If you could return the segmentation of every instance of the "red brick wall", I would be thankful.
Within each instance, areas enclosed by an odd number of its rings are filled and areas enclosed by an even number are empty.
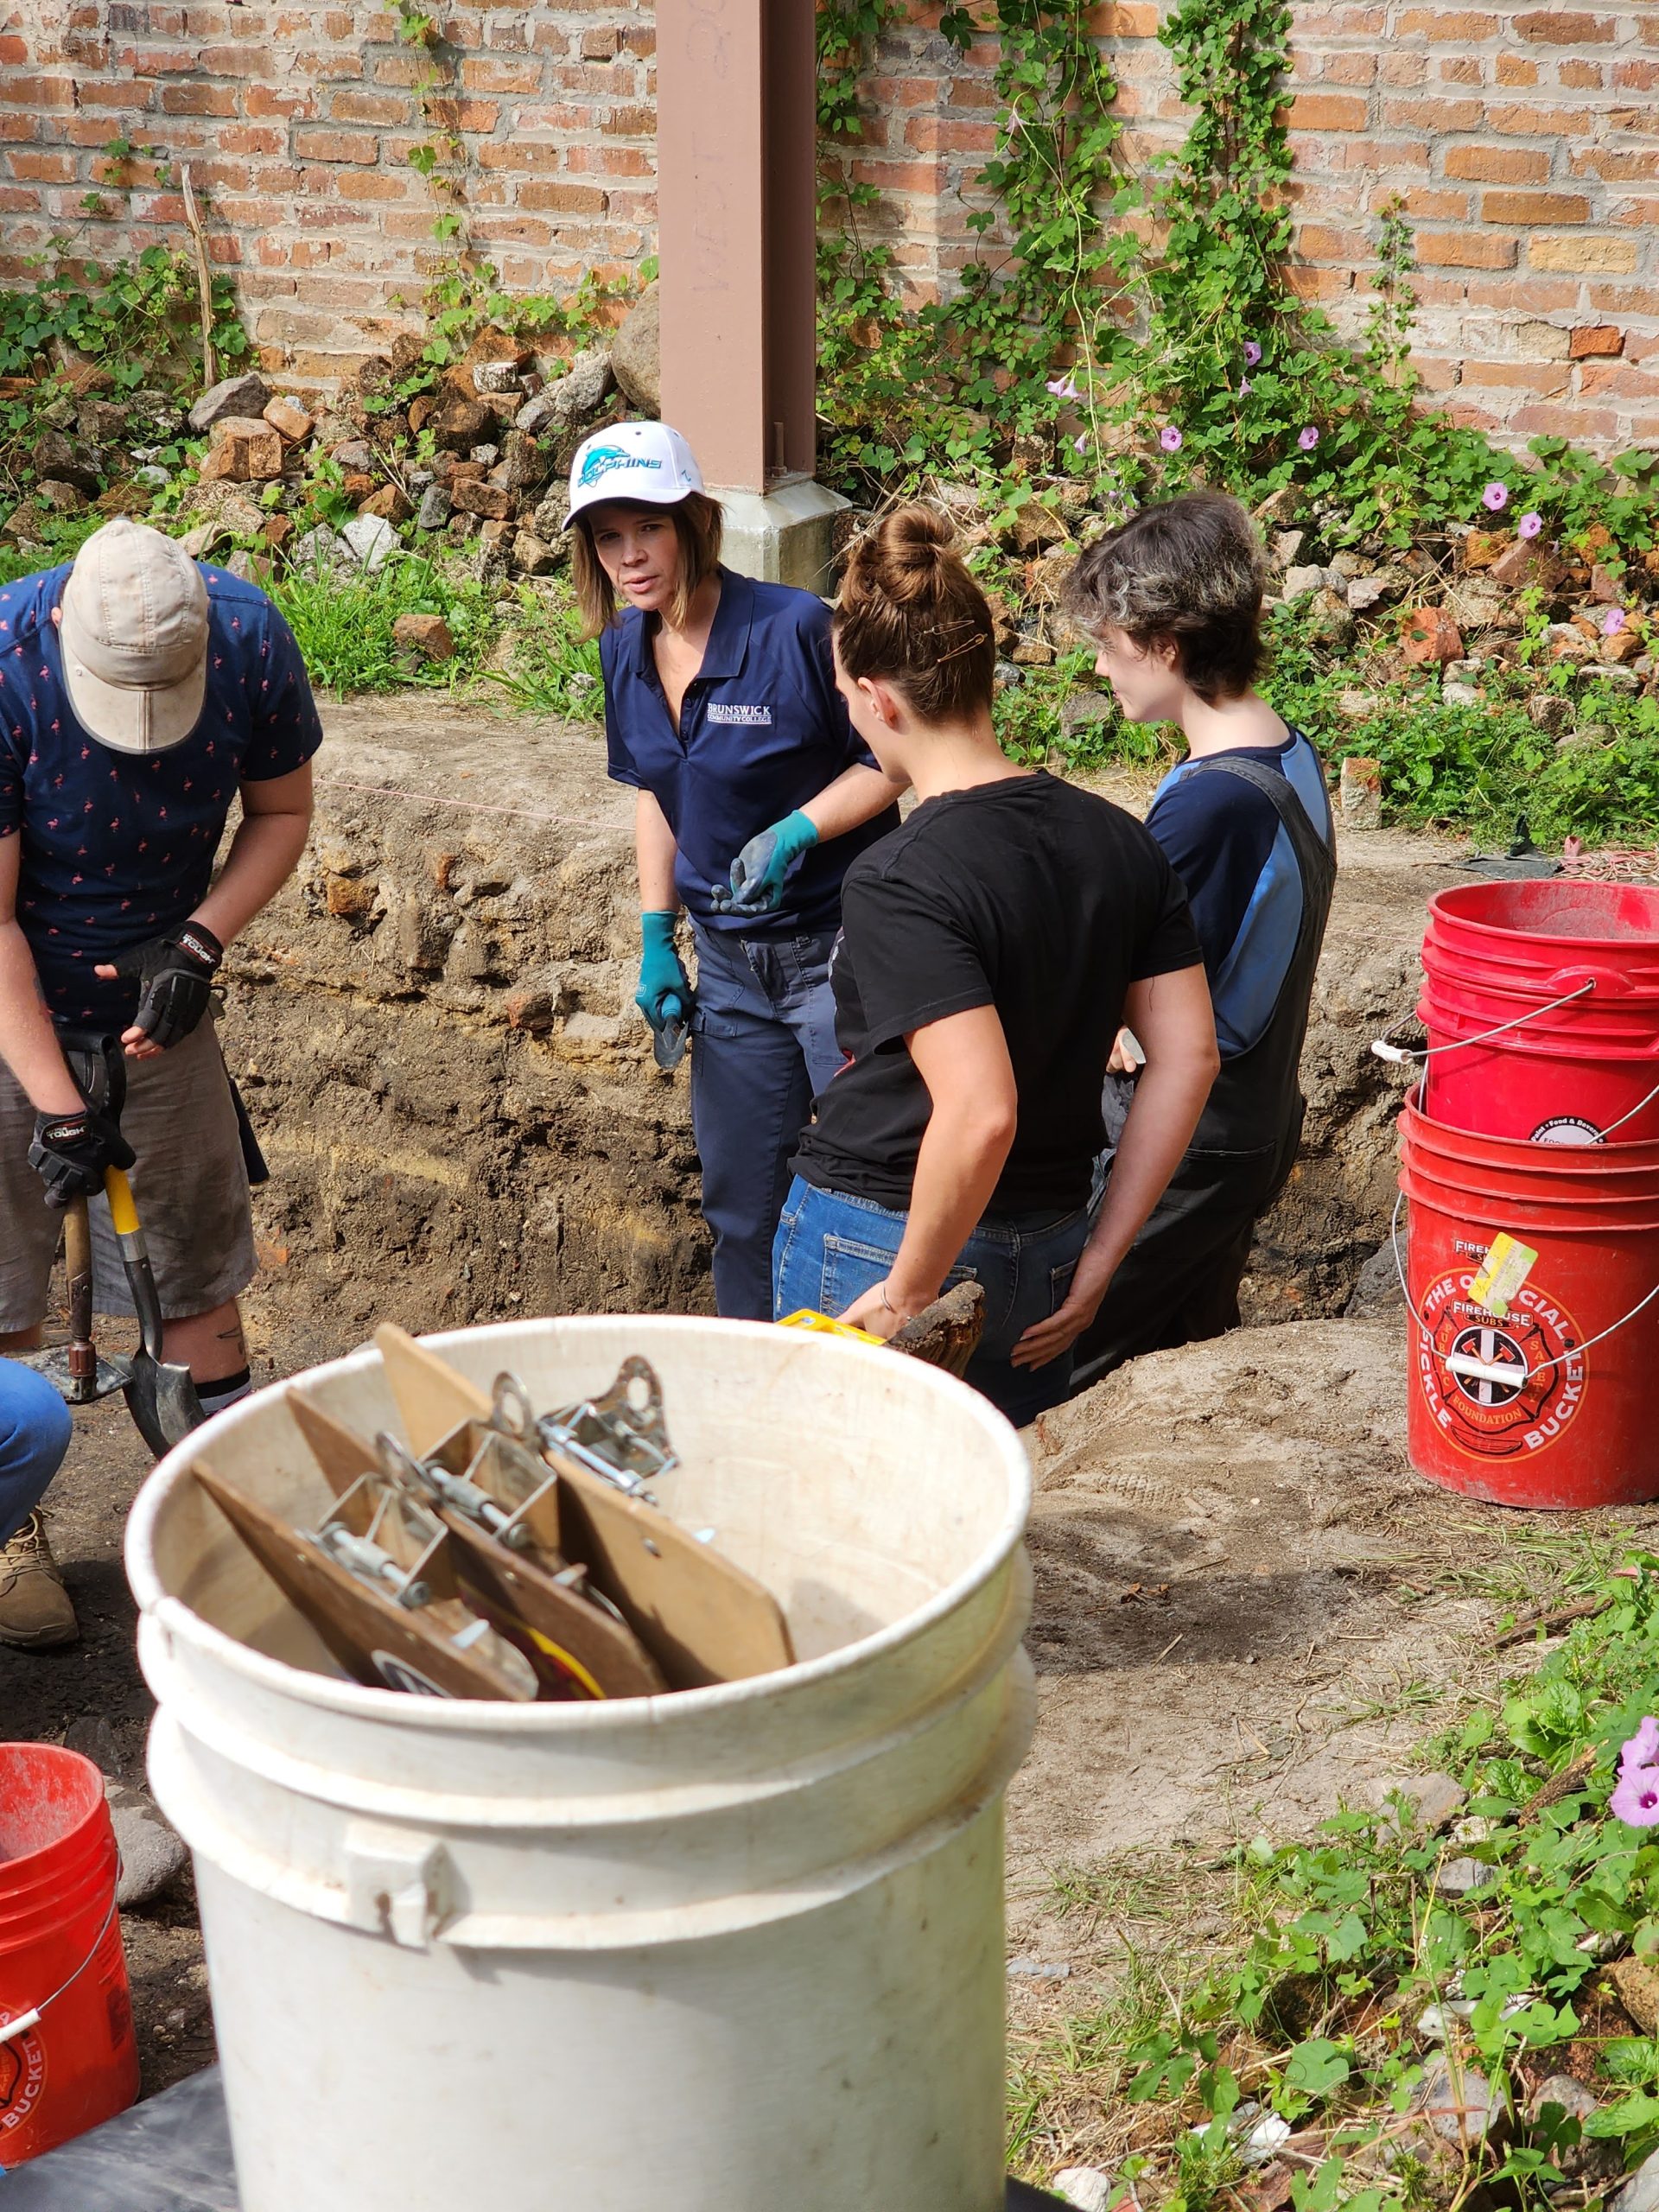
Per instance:
[[[1554,429],[1610,445],[1659,440],[1659,5],[1452,7],[1389,0],[1306,0],[1296,7],[1292,122],[1300,232],[1297,282],[1346,327],[1363,315],[1380,207],[1397,192],[1418,232],[1421,365],[1427,381],[1465,418],[1517,437]],[[425,135],[411,84],[421,66],[383,8],[254,0],[0,0],[0,282],[50,234],[78,225],[81,195],[112,178],[100,149],[116,135],[186,159],[211,193],[213,251],[237,277],[254,334],[270,359],[320,376],[407,321],[431,247],[432,201],[405,155]],[[587,269],[627,270],[652,249],[652,6],[620,0],[480,0],[453,9],[430,0],[444,31],[445,100],[462,144],[469,233],[515,289],[557,289]],[[918,292],[948,285],[976,245],[963,222],[995,130],[988,41],[963,58],[938,35],[938,0],[912,0],[910,22],[884,41],[868,83],[869,134],[855,167],[886,192],[888,232]],[[1159,0],[1113,0],[1095,13],[1122,82],[1125,158],[1135,165],[1179,137],[1182,120],[1157,32]],[[124,251],[179,232],[181,204],[139,162],[84,232],[90,251]]]
[[[1418,363],[1427,383],[1462,419],[1516,438],[1552,431],[1608,446],[1659,442],[1659,3],[1565,10],[1534,5],[1457,10],[1391,0],[1320,0],[1295,6],[1291,116],[1299,223],[1297,283],[1347,330],[1357,330],[1369,301],[1379,210],[1398,194],[1417,234]],[[939,8],[916,5],[912,23],[884,41],[872,90],[868,141],[853,168],[887,194],[887,235],[918,293],[946,287],[976,248],[964,218],[977,203],[972,179],[994,139],[990,42],[960,58],[936,33]],[[1182,135],[1168,56],[1158,43],[1159,0],[1117,0],[1094,11],[1122,86],[1122,159],[1135,168]]]
[[[113,165],[100,150],[117,137],[190,163],[194,183],[212,195],[208,223],[214,257],[235,274],[247,322],[269,364],[326,378],[416,319],[397,299],[416,302],[433,257],[433,197],[406,155],[433,135],[415,87],[423,57],[398,39],[390,11],[359,0],[328,6],[302,0],[0,0],[0,283],[16,280],[27,255],[54,234],[75,230],[91,254],[116,254],[184,237],[182,200],[145,160]],[[624,0],[480,1],[452,9],[433,0],[445,37],[436,54],[440,116],[461,142],[468,237],[518,291],[560,289],[590,268],[620,274],[652,251],[654,219],[654,10]],[[109,212],[89,219],[79,212],[84,194],[102,188]]]

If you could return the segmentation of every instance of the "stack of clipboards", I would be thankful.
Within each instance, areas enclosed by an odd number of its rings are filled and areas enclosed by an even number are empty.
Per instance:
[[[645,1359],[629,1359],[604,1395],[537,1416],[517,1377],[499,1376],[492,1398],[403,1331],[386,1325],[376,1336],[405,1435],[363,1438],[290,1384],[287,1402],[334,1496],[333,1508],[315,1529],[293,1527],[198,1460],[193,1471],[289,1602],[308,1619],[339,1663],[359,1683],[425,1694],[503,1700],[592,1700],[645,1695],[751,1676],[792,1663],[788,1626],[772,1593],[662,1509],[652,1487],[675,1469],[657,1376]]]

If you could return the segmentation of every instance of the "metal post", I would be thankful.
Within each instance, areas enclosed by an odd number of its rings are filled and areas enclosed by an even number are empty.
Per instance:
[[[664,416],[685,435],[727,512],[728,559],[755,575],[819,587],[829,569],[830,517],[844,502],[814,483],[816,340],[815,255],[816,68],[813,0],[659,0],[658,81],[658,212]]]

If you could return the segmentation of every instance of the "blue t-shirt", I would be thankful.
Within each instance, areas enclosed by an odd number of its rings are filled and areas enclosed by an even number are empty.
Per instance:
[[[1198,763],[1187,760],[1171,771],[1160,785],[1145,822],[1185,887],[1201,944],[1215,1011],[1218,1046],[1224,1059],[1237,1056],[1260,1040],[1277,1002],[1300,931],[1303,906],[1302,877],[1288,834],[1268,797],[1236,776],[1193,772]],[[1329,837],[1332,817],[1319,759],[1306,737],[1293,730],[1281,747],[1229,748],[1224,757],[1251,762],[1285,775],[1319,836]]]
[[[262,590],[219,569],[203,566],[210,607],[209,665],[203,714],[192,735],[166,752],[133,755],[103,746],[76,720],[64,682],[59,632],[51,618],[71,571],[67,564],[0,587],[0,837],[22,836],[17,914],[52,1014],[75,1024],[124,1028],[134,1017],[139,989],[135,982],[96,977],[95,965],[182,924],[206,895],[232,800],[242,784],[275,779],[303,766],[321,743],[321,727],[297,646],[284,620]]]
[[[857,855],[899,825],[897,806],[845,835],[811,848],[790,874],[780,908],[761,920],[712,911],[710,888],[728,882],[731,862],[747,840],[804,805],[851,766],[876,764],[854,731],[834,681],[830,608],[805,590],[745,578],[722,568],[720,601],[700,671],[685,690],[677,733],[655,666],[652,625],[635,608],[601,637],[610,777],[653,794],[676,836],[676,890],[687,909],[703,927],[762,937],[831,931],[838,925],[841,878]]]

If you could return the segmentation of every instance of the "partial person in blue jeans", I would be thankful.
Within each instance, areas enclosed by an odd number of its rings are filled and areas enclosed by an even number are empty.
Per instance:
[[[636,1001],[658,1039],[658,1061],[671,1065],[683,1023],[691,1026],[691,1105],[720,1313],[765,1319],[771,1315],[771,1253],[793,1149],[814,1095],[838,1062],[828,973],[847,864],[897,824],[899,791],[852,730],[833,678],[827,606],[810,593],[746,578],[719,564],[722,519],[683,438],[664,423],[642,421],[613,426],[590,437],[575,454],[570,475],[572,573],[589,634],[600,637],[610,777],[635,789],[643,957]],[[688,913],[698,965],[695,995],[675,941],[681,908]]]
[[[1187,1145],[1218,1064],[1209,993],[1185,894],[1157,843],[1122,810],[1004,756],[991,722],[995,633],[990,608],[935,512],[915,505],[890,513],[854,548],[834,620],[836,676],[854,726],[893,779],[913,783],[919,802],[902,828],[852,863],[842,883],[842,931],[831,968],[842,1065],[817,1098],[774,1243],[774,1313],[812,1306],[887,1337],[955,1281],[973,1276],[986,1292],[985,1332],[967,1378],[1019,1424],[1066,1395],[1071,1349]],[[1118,1025],[1128,1021],[1146,1048],[1147,1068],[1124,1131],[1110,1194],[1091,1230],[1089,1210],[1095,1158],[1103,1143],[1101,1086]]]
[[[74,1642],[79,1633],[75,1617],[47,1547],[38,1505],[67,1454],[72,1432],[69,1410],[55,1389],[32,1369],[0,1357],[0,1643],[27,1649],[53,1649]]]

